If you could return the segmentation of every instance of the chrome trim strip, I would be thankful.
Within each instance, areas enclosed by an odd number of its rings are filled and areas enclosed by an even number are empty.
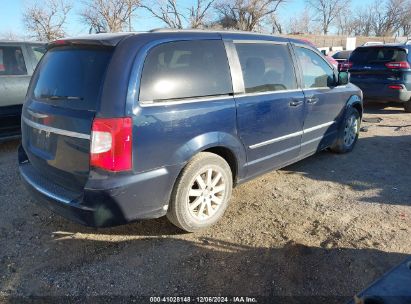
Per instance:
[[[248,165],[252,165],[259,162],[272,158],[277,156],[291,151],[296,149],[300,148],[300,145],[296,146],[294,146],[280,151],[273,154],[271,154],[262,158],[252,161],[248,163],[246,164]]]
[[[235,44],[271,44],[284,45],[288,44],[288,41],[281,41],[267,40],[263,40],[265,39],[260,40],[254,39],[256,40],[250,39],[234,39],[233,42]]]
[[[323,128],[334,124],[335,123],[337,122],[335,121],[329,121],[331,122],[324,123],[307,129],[303,130],[304,135],[306,133],[307,133]]]
[[[36,118],[41,118],[41,119],[49,117],[47,116],[49,115],[34,112],[29,109],[27,109],[27,112],[32,116]]]
[[[57,134],[65,136],[78,138],[82,139],[86,139],[90,140],[90,138],[91,138],[89,134],[80,133],[61,129],[43,125],[32,121],[23,116],[23,121],[29,126],[43,131]]]
[[[264,157],[250,162],[245,165],[249,166],[247,165],[252,165],[260,162],[277,156],[291,151],[297,149],[301,147],[312,143],[317,141],[321,140],[327,136],[321,136],[308,141],[301,144],[301,146],[299,145],[288,148],[275,153]]]
[[[299,136],[303,134],[303,131],[297,131],[299,132],[292,133],[276,138],[269,140],[256,144],[249,146],[250,149],[254,149],[267,145],[277,142],[294,137]]]
[[[139,105],[142,107],[162,106],[173,105],[192,103],[211,101],[233,99],[234,96],[228,95],[229,94],[225,95],[209,97],[187,98],[179,100],[155,101],[139,101]]]
[[[269,140],[262,142],[249,146],[250,149],[254,149],[267,145],[284,140],[298,136],[318,130],[331,125],[335,123],[335,121],[331,121],[326,123],[309,128],[302,131],[300,131],[292,133],[279,137]]]
[[[304,146],[320,140],[326,137],[327,136],[320,136],[322,137],[318,137],[305,142],[300,145],[303,146]]]
[[[302,92],[302,89],[298,88],[296,89],[284,90],[270,91],[260,92],[250,93],[246,93],[236,94],[233,96],[237,98],[244,97],[256,96],[267,95],[278,94],[283,93]]]

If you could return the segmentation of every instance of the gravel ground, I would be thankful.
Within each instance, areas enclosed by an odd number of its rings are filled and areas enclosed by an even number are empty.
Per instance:
[[[114,228],[98,229],[84,227],[66,220],[34,204],[20,181],[16,160],[17,141],[0,144],[0,297],[19,296],[151,295],[191,295],[342,296],[344,301],[411,254],[411,114],[406,114],[399,108],[371,108],[367,109],[366,119],[381,117],[381,122],[364,122],[369,130],[361,133],[358,144],[352,153],[341,155],[323,152],[286,168],[262,176],[235,189],[231,203],[223,219],[217,226],[199,233],[185,234],[167,222],[165,218],[134,223]]]

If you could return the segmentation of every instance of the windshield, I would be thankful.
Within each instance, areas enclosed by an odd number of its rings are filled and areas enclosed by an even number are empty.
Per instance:
[[[96,108],[105,74],[112,53],[111,49],[83,48],[69,48],[59,48],[53,49],[47,52],[35,77],[33,94],[35,99],[56,104],[61,106],[79,109],[95,110]]]
[[[381,63],[407,61],[407,55],[405,50],[400,48],[378,47],[366,47],[364,48],[360,48],[354,51],[350,57],[350,61],[354,64],[364,64]]]

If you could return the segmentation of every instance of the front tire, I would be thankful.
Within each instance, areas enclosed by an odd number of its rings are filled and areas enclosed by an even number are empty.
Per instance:
[[[347,109],[347,110],[343,121],[338,131],[338,135],[335,143],[331,147],[331,151],[338,153],[346,153],[352,151],[358,139],[360,128],[361,118],[359,113],[357,109],[351,107]]]
[[[232,190],[233,182],[232,173],[229,165],[223,158],[215,154],[207,152],[202,152],[195,156],[185,167],[178,178],[174,187],[167,216],[170,222],[176,226],[188,232],[192,232],[209,227],[216,223],[223,215],[228,205]]]

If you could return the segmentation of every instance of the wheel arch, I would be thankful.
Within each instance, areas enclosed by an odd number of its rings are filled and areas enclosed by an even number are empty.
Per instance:
[[[346,104],[346,109],[348,109],[350,107],[354,108],[359,112],[361,119],[363,115],[363,105],[361,97],[357,95],[352,95],[348,100]]]
[[[238,138],[229,133],[221,132],[210,132],[194,137],[177,151],[174,157],[180,160],[179,162],[184,164],[181,171],[189,161],[197,154],[203,152],[208,152],[213,153],[223,158],[229,165],[232,171],[233,177],[233,182],[235,185],[237,180],[243,178],[245,174],[246,153],[244,147]]]

